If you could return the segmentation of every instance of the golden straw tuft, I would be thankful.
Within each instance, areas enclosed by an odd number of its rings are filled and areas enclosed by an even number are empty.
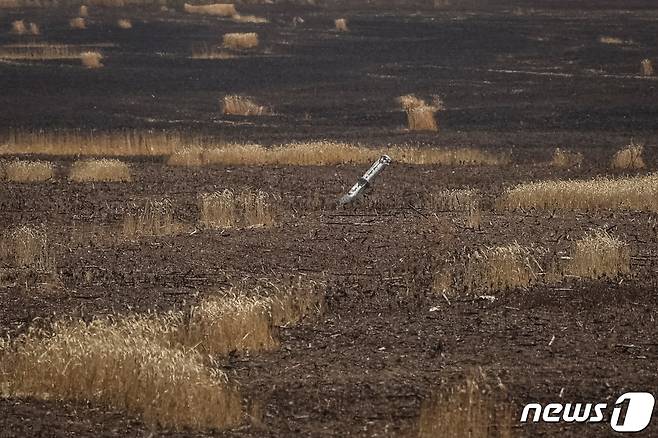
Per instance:
[[[580,167],[583,161],[583,154],[578,152],[574,152],[558,148],[556,148],[552,156],[551,165],[562,168],[576,167]]]
[[[77,17],[70,20],[69,21],[69,27],[73,29],[86,29],[86,22],[84,18],[82,17]]]
[[[237,194],[227,188],[222,192],[207,193],[200,196],[201,223],[209,228],[221,228],[267,226],[273,224],[276,214],[276,203],[280,202],[280,197],[260,191],[244,191]]]
[[[236,95],[226,95],[222,100],[222,113],[228,115],[251,116],[258,116],[270,114],[269,110],[264,106],[258,105],[250,98],[246,96]]]
[[[81,53],[80,58],[83,66],[89,69],[94,69],[103,67],[101,61],[103,57],[101,53],[99,52],[86,51],[86,52]]]
[[[188,13],[195,14],[209,15],[225,17],[231,17],[237,15],[237,12],[234,4],[218,4],[198,5],[198,6],[185,3],[184,6],[184,11]]]
[[[347,24],[347,20],[344,18],[340,18],[335,20],[335,29],[340,32],[348,32],[349,30]]]
[[[4,167],[4,173],[5,177],[8,181],[19,182],[38,182],[50,180],[54,177],[54,167],[51,162],[37,161],[16,160],[7,163]]]
[[[119,19],[117,22],[117,26],[122,29],[130,29],[132,28],[132,24],[130,20],[126,19]]]
[[[499,206],[505,209],[527,209],[531,208],[575,210],[587,211],[608,209],[615,210],[630,210],[654,212],[658,211],[658,174],[615,179],[603,178],[577,181],[573,180],[544,181],[525,183],[507,189],[499,201]]]
[[[95,160],[81,160],[77,161],[72,165],[69,177],[72,181],[79,182],[91,181],[110,182],[128,182],[132,180],[130,167],[127,163],[114,159],[99,159]]]
[[[631,144],[616,152],[611,162],[611,167],[615,169],[622,169],[627,170],[638,169],[642,169],[646,166],[642,157],[644,146],[640,144],[636,144],[632,141]]]
[[[615,279],[621,274],[628,274],[630,271],[630,252],[629,247],[626,243],[610,235],[606,230],[594,230],[582,239],[575,242],[568,268],[569,274],[581,277],[595,279],[604,277],[611,279]]]
[[[227,33],[223,35],[223,47],[228,49],[239,50],[250,49],[254,48],[258,46],[259,42],[258,34],[253,32],[248,33]]]

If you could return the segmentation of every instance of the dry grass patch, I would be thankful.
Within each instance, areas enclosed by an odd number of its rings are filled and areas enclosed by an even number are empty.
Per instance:
[[[16,161],[11,161],[4,165],[4,176],[8,181],[19,182],[38,182],[50,180],[54,177],[54,167],[51,162],[37,161],[15,160]]]
[[[569,274],[585,278],[605,278],[614,279],[623,274],[628,274],[630,271],[630,248],[626,243],[611,235],[606,230],[595,230],[588,234],[582,239],[575,242],[567,270]]]
[[[35,23],[31,22],[26,24],[24,20],[16,20],[12,22],[11,29],[11,33],[17,35],[33,35],[35,36],[40,34],[39,26]]]
[[[465,188],[467,189],[451,189],[430,193],[427,196],[424,207],[434,212],[457,211],[468,211],[479,204],[480,199],[480,195],[476,189]]]
[[[61,60],[68,59],[80,59],[83,50],[72,46],[53,44],[20,44],[18,45],[7,45],[0,47],[0,59],[23,60],[52,60],[57,59]]]
[[[341,32],[349,32],[349,31],[346,18],[340,18],[335,20],[335,27],[336,31]]]
[[[556,148],[552,156],[551,163],[552,166],[563,168],[576,167],[580,167],[583,161],[583,155],[582,153],[570,151],[558,148]]]
[[[210,228],[222,228],[268,226],[274,223],[277,212],[277,205],[281,201],[279,197],[262,191],[245,191],[237,193],[227,189],[221,192],[207,193],[200,196],[201,223]]]
[[[77,131],[11,131],[0,140],[0,154],[23,154],[117,156],[151,156],[168,155],[188,144],[194,144],[202,140],[195,138],[187,138],[177,132],[130,130],[113,132]]]
[[[187,324],[180,326],[173,335],[175,340],[183,345],[192,346],[207,354],[215,354],[226,355],[233,351],[246,352],[271,351],[279,347],[279,343],[273,334],[271,311],[271,300],[263,297],[250,297],[233,294],[229,294],[219,297],[212,297],[205,300],[191,310]]]
[[[193,5],[186,3],[184,5],[184,11],[188,13],[195,14],[209,15],[225,17],[231,17],[237,15],[237,11],[234,4],[219,4],[197,5]]]
[[[131,29],[132,27],[132,23],[130,20],[126,19],[119,19],[117,22],[117,26],[122,29]]]
[[[75,162],[72,166],[69,177],[72,181],[79,182],[93,181],[108,182],[128,182],[132,181],[131,170],[128,164],[118,160],[112,159],[99,159],[97,160],[80,160]]]
[[[649,59],[645,59],[641,61],[641,70],[640,68],[641,75],[646,76],[652,76],[655,74],[653,64],[651,60]]]
[[[199,353],[172,348],[153,340],[167,338],[169,327],[144,318],[132,318],[114,324],[104,320],[96,320],[89,324],[81,322],[57,322],[49,333],[31,330],[2,351],[0,382],[3,396],[20,397],[33,397],[51,400],[73,400],[98,402],[139,415],[148,425],[179,429],[185,428],[198,429],[221,428],[239,425],[241,418],[241,400],[233,386],[229,384],[225,373],[204,366]]]
[[[513,411],[509,403],[500,399],[504,398],[490,386],[486,384],[483,378],[468,376],[464,383],[432,397],[421,405],[418,437],[423,438],[447,437],[460,438],[510,438],[514,436],[513,429]]]
[[[251,49],[256,47],[259,45],[259,41],[258,34],[253,32],[248,33],[227,33],[223,35],[223,47],[230,49],[238,50]]]
[[[414,131],[438,131],[438,126],[435,117],[436,113],[445,109],[444,105],[440,98],[436,97],[431,105],[424,102],[425,101],[413,95],[406,95],[398,98],[397,101],[400,104],[407,115],[408,125],[409,130]]]
[[[643,145],[631,142],[631,144],[621,149],[615,153],[611,162],[611,167],[615,169],[623,169],[627,170],[634,169],[642,169],[646,167],[642,156],[644,149]]]
[[[168,165],[209,165],[213,164],[236,165],[286,165],[319,166],[341,164],[369,164],[383,154],[387,154],[395,161],[408,164],[475,165],[496,165],[506,163],[508,158],[489,153],[478,149],[465,148],[448,150],[444,149],[401,147],[394,147],[386,149],[377,149],[340,142],[326,141],[292,143],[268,148],[253,144],[230,144],[215,148],[190,147],[181,149],[169,157]]]
[[[392,157],[393,160],[407,164],[429,165],[433,164],[448,165],[496,165],[505,164],[510,160],[505,156],[497,155],[475,148],[440,149],[427,147],[423,148],[407,147],[394,147],[381,151]]]
[[[83,66],[89,69],[94,69],[103,67],[102,61],[103,57],[101,53],[96,51],[88,51],[81,53],[80,58]]]
[[[509,290],[517,288],[527,288],[543,280],[545,272],[538,260],[543,260],[546,251],[541,248],[522,246],[516,243],[492,247],[484,247],[466,251],[447,264],[445,268],[436,272],[433,281],[433,291],[438,294],[443,294],[454,296],[464,293],[476,293],[495,292]]]
[[[234,22],[238,23],[261,24],[267,23],[269,22],[266,18],[253,15],[244,15],[236,14],[231,17],[231,18]]]
[[[268,108],[264,106],[256,104],[250,97],[239,95],[226,95],[222,100],[222,113],[226,115],[251,116],[258,116],[271,114]]]
[[[621,45],[626,43],[624,40],[618,37],[606,36],[600,36],[598,40],[599,42],[603,44],[614,45]]]
[[[196,46],[192,48],[192,52],[191,59],[219,60],[233,59],[236,58],[236,55],[217,47],[208,46],[207,44],[201,44],[203,45]]]
[[[25,225],[9,230],[5,231],[0,242],[0,259],[5,261],[11,267],[22,269],[32,269],[41,272],[52,272],[55,268],[54,258],[47,235],[42,229],[26,226]]]
[[[183,230],[184,225],[174,219],[174,211],[172,203],[169,199],[155,200],[150,199],[145,202],[144,206],[131,213],[124,216],[121,229],[123,236],[128,239],[135,239],[142,236],[165,236],[178,234]]]
[[[69,27],[72,29],[77,29],[79,30],[86,29],[86,22],[85,18],[81,17],[77,17],[69,20]]]
[[[544,181],[521,184],[506,190],[498,202],[499,207],[505,209],[556,209],[590,211],[607,209],[618,210],[630,210],[654,212],[658,211],[658,173],[650,175],[615,179],[603,178],[577,181],[573,180]]]

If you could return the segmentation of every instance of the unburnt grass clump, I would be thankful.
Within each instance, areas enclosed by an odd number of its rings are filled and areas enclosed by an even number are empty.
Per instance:
[[[258,46],[259,42],[258,34],[253,32],[248,33],[227,33],[223,35],[223,46],[228,49],[239,50],[252,49]]]
[[[40,33],[39,26],[35,23],[31,22],[27,23],[23,20],[16,20],[12,22],[11,29],[10,33],[17,35],[39,35]]]
[[[560,148],[556,148],[553,153],[551,161],[551,165],[562,168],[576,167],[580,167],[583,161],[583,155],[582,153],[565,150]]]
[[[23,60],[30,60],[35,61],[39,60],[70,59],[80,59],[83,50],[77,47],[67,45],[34,43],[35,44],[19,44],[5,45],[0,48],[0,59]]]
[[[52,272],[55,268],[54,257],[46,232],[42,229],[24,225],[6,231],[2,234],[0,249],[0,260],[3,260],[5,264],[13,268],[24,269],[31,269],[40,272]]]
[[[630,273],[630,250],[628,245],[619,239],[611,235],[606,230],[594,230],[588,234],[582,239],[575,242],[567,269],[568,274],[584,278],[605,278],[614,279],[621,275]]]
[[[428,104],[423,100],[413,95],[406,95],[398,98],[397,101],[400,104],[407,115],[408,125],[409,130],[414,131],[437,131],[438,128],[435,117],[436,113],[445,109],[443,102],[440,98],[435,97],[432,104]]]
[[[341,32],[348,32],[349,30],[347,23],[347,20],[344,18],[340,18],[335,20],[335,27],[336,31]]]
[[[33,397],[45,399],[90,401],[101,403],[139,415],[148,425],[179,429],[185,428],[196,429],[224,428],[238,425],[241,420],[241,403],[239,395],[224,373],[206,366],[196,351],[173,348],[163,341],[168,335],[169,327],[147,318],[132,318],[113,323],[106,320],[95,320],[89,324],[79,321],[58,322],[48,332],[31,330],[17,339],[0,353],[0,387],[4,396],[17,397]]]
[[[186,3],[184,5],[184,11],[188,13],[195,14],[210,15],[214,16],[227,17],[231,17],[238,14],[234,4],[219,4],[197,5],[193,5]]]
[[[260,24],[268,23],[269,22],[266,18],[253,15],[244,15],[236,14],[231,17],[232,21],[239,23]]]
[[[127,182],[132,181],[130,166],[126,163],[115,159],[99,159],[95,160],[80,160],[75,162],[71,168],[69,177],[72,181],[79,182],[93,181],[108,182]]]
[[[128,19],[119,19],[117,22],[117,26],[122,29],[131,29],[132,27],[132,22]]]
[[[474,374],[465,378],[465,382],[446,391],[438,392],[421,405],[418,437],[423,438],[432,438],[441,436],[459,438],[510,438],[514,436],[513,429],[513,410],[502,391],[487,384],[485,379],[479,374]]]
[[[641,61],[641,67],[640,71],[641,75],[646,76],[653,76],[655,72],[654,69],[652,61],[649,59],[645,59]]]
[[[254,144],[230,144],[215,148],[189,147],[183,148],[170,156],[168,163],[172,165],[207,165],[214,164],[237,165],[307,165],[318,166],[340,164],[368,164],[383,154],[388,154],[394,161],[410,164],[475,165],[494,165],[506,163],[508,158],[489,153],[479,149],[466,148],[456,149],[442,149],[406,147],[394,147],[387,149],[377,149],[340,142],[330,141],[313,141],[311,142],[298,142],[267,148]]]
[[[508,158],[490,153],[481,149],[473,148],[441,149],[426,147],[422,148],[412,147],[394,147],[387,150],[381,151],[390,155],[396,161],[408,164],[417,164],[421,165],[436,164],[456,166],[459,165],[496,165],[508,163]]]
[[[218,47],[209,46],[205,43],[192,48],[192,52],[191,59],[218,60],[234,59],[237,55]]]
[[[611,163],[611,167],[617,169],[622,169],[626,170],[633,169],[642,169],[646,166],[642,157],[644,146],[641,144],[637,144],[631,141],[631,144],[616,152]]]
[[[614,210],[630,210],[654,212],[658,211],[658,174],[615,179],[605,178],[578,181],[572,180],[544,181],[521,184],[507,190],[499,201],[499,207],[505,209],[556,209],[589,211],[609,209]]]
[[[33,154],[56,155],[131,156],[149,156],[168,155],[188,144],[194,144],[200,140],[196,138],[186,138],[178,132],[129,130],[112,132],[78,131],[11,131],[0,140],[0,154]]]
[[[261,191],[243,191],[239,193],[227,189],[221,192],[207,193],[200,196],[201,223],[205,226],[211,228],[222,228],[268,226],[274,223],[277,212],[277,206],[280,202],[280,197]]]
[[[207,354],[215,354],[226,355],[232,351],[247,352],[269,351],[278,348],[279,343],[273,334],[271,311],[271,300],[263,297],[247,296],[229,293],[219,297],[212,297],[204,300],[190,311],[188,323],[180,325],[173,334],[174,339],[181,344],[191,346]]]
[[[102,61],[103,57],[101,53],[97,51],[85,51],[80,54],[80,59],[83,66],[89,69],[95,69],[103,67]]]
[[[467,189],[450,189],[437,192],[428,193],[425,202],[425,207],[432,212],[459,211],[467,211],[479,205],[480,195],[476,189],[465,188]]]
[[[69,27],[72,29],[77,29],[79,30],[86,29],[86,22],[85,18],[81,17],[77,17],[69,20]]]
[[[527,288],[542,280],[544,270],[538,262],[546,251],[540,248],[522,246],[516,243],[492,247],[485,247],[467,251],[459,256],[448,265],[449,269],[440,270],[434,275],[433,289],[435,293],[450,295],[458,295],[462,293],[497,292],[518,288]]]
[[[226,95],[222,100],[222,113],[227,115],[250,116],[258,116],[270,114],[269,108],[259,105],[253,101],[250,97],[239,95]]]
[[[41,182],[51,180],[54,176],[54,168],[53,164],[49,162],[39,161],[15,160],[6,163],[3,167],[3,172],[4,176],[8,181],[19,182]]]
[[[143,206],[136,211],[126,214],[123,219],[121,230],[124,237],[131,240],[144,236],[165,236],[178,234],[184,229],[183,225],[174,218],[174,211],[172,203],[169,199],[154,200],[148,199]]]

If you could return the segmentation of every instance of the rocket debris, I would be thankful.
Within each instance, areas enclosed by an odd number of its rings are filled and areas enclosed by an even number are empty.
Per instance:
[[[371,184],[377,175],[382,172],[385,167],[391,163],[391,158],[387,155],[382,155],[358,181],[348,192],[347,194],[340,198],[338,205],[341,206],[356,200]]]

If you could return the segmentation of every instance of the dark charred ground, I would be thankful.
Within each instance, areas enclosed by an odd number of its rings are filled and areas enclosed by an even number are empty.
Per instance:
[[[272,23],[258,26],[150,10],[92,10],[89,29],[73,32],[66,23],[75,10],[2,11],[1,27],[20,17],[40,23],[43,41],[62,43],[116,43],[104,50],[106,68],[91,71],[69,62],[1,63],[0,124],[7,129],[73,128],[107,130],[130,128],[178,129],[265,143],[314,138],[345,139],[374,144],[418,141],[433,146],[477,146],[513,155],[512,165],[484,168],[392,165],[366,204],[341,212],[329,206],[364,169],[348,166],[317,168],[275,167],[171,168],[160,159],[134,159],[134,184],[72,184],[64,177],[71,160],[57,158],[58,176],[52,183],[24,185],[5,183],[0,195],[0,219],[3,229],[21,223],[46,225],[57,256],[58,281],[46,287],[41,279],[10,278],[0,289],[0,334],[12,336],[46,320],[187,306],[236,277],[303,275],[328,282],[327,314],[294,328],[281,329],[281,351],[230,360],[226,369],[242,385],[245,399],[258,418],[238,430],[207,433],[222,436],[413,436],[422,399],[459,381],[468,370],[478,366],[504,384],[517,408],[530,401],[592,401],[614,402],[615,397],[629,390],[658,392],[655,261],[658,248],[654,218],[645,214],[596,213],[498,212],[491,209],[494,197],[509,185],[534,179],[583,178],[612,173],[605,167],[616,148],[633,139],[646,141],[649,170],[656,169],[656,80],[636,78],[641,58],[656,58],[657,10],[646,0],[616,11],[610,3],[593,2],[526,2],[476,9],[458,8],[435,10],[420,5],[363,7],[242,6],[240,11],[268,17]],[[473,298],[446,300],[431,294],[431,272],[462,249],[517,241],[562,250],[592,227],[607,227],[630,243],[633,251],[632,275],[620,282],[576,282],[497,294],[496,301]],[[168,196],[176,203],[179,219],[192,224],[197,220],[197,193],[246,186],[282,194],[283,213],[277,225],[267,229],[212,231],[129,243],[110,239],[128,203],[152,196]],[[0,436],[142,436],[152,432],[136,419],[98,405],[11,399],[0,401]],[[469,186],[485,194],[482,231],[467,230],[462,213],[434,213],[417,208],[425,192]],[[403,131],[404,117],[392,99],[405,93],[440,94],[449,108],[438,116],[443,131],[436,135],[412,135]],[[195,43],[219,41],[223,32],[257,30],[263,43],[255,54],[223,62],[186,59]],[[243,119],[220,116],[218,99],[226,93],[246,93],[273,107],[275,116]],[[518,427],[523,436],[603,436],[611,434],[607,425]],[[543,165],[556,145],[584,152],[586,164],[578,170],[559,170]],[[350,34],[331,32],[334,17],[350,19]],[[601,34],[634,41],[618,47],[598,43]],[[133,20],[134,29],[120,32],[112,23],[125,15]],[[2,33],[1,44],[20,42],[19,38]],[[306,21],[295,29],[290,24],[295,15]],[[304,199],[316,191],[319,204]],[[655,425],[645,435],[658,435]],[[196,435],[157,431],[167,435]]]

